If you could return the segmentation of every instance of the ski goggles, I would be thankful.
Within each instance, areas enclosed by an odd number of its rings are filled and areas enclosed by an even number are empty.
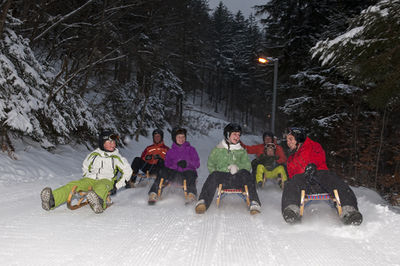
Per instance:
[[[115,134],[110,134],[112,135],[104,136],[103,137],[103,141],[107,141],[108,140],[118,142],[120,138],[119,139],[119,135]]]
[[[276,149],[276,145],[273,143],[268,143],[264,145],[265,149]]]

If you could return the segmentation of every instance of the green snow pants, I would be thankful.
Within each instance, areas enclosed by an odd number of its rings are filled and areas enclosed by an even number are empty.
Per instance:
[[[263,175],[265,174],[267,179],[271,179],[276,178],[280,175],[282,179],[282,183],[286,181],[287,179],[286,171],[282,165],[280,165],[276,167],[271,171],[269,171],[261,164],[257,165],[256,180],[257,183],[263,181]]]
[[[75,185],[77,186],[77,191],[88,191],[90,186],[92,189],[103,201],[103,208],[106,208],[106,200],[108,193],[113,187],[113,181],[106,179],[99,179],[99,180],[88,178],[83,178],[79,180],[72,181],[65,185],[54,190],[53,194],[55,202],[55,207],[56,207],[66,202],[68,198],[70,192]]]

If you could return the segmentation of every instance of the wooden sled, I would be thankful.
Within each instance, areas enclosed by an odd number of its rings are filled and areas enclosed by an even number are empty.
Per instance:
[[[76,191],[77,187],[75,184],[70,192],[67,201],[67,207],[71,210],[75,210],[84,206],[88,204],[87,198],[86,197],[88,193],[88,192],[92,190],[92,187],[90,187],[89,186],[88,191]],[[107,200],[107,208],[112,205],[111,196],[110,198],[110,193],[108,193]],[[75,200],[77,200],[77,202],[75,204],[71,203]]]
[[[146,173],[139,173],[135,176],[140,179],[134,184],[136,185],[140,184],[143,180],[155,179],[156,176],[154,175],[150,175],[149,171],[146,171]]]
[[[159,185],[157,196],[158,196],[158,199],[162,199],[161,198],[162,189],[166,187],[171,186],[171,183],[164,184],[164,178],[161,178]],[[174,185],[176,186],[183,189],[184,193],[185,201],[188,200],[187,195],[188,197],[187,186],[187,182],[185,178],[183,181],[183,185]]]
[[[309,194],[305,194],[305,190],[301,191],[300,211],[300,216],[304,216],[303,215],[305,204],[306,202],[319,200],[320,201],[330,201],[334,204],[336,204],[336,208],[340,217],[341,213],[342,215],[342,209],[340,200],[337,189],[333,190],[334,194],[334,195],[328,194],[330,193]]]
[[[234,194],[238,195],[244,199],[245,200],[248,207],[250,206],[250,202],[248,190],[248,186],[246,185],[244,185],[244,189],[222,189],[222,184],[219,184],[217,193],[217,197],[216,201],[217,207],[219,207],[221,198],[227,194]]]

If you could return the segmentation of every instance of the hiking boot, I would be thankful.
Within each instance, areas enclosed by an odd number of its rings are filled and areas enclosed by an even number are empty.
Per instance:
[[[157,201],[157,194],[155,192],[151,192],[149,195],[148,204],[150,205],[154,205]]]
[[[97,214],[101,213],[104,211],[103,206],[103,200],[93,191],[89,191],[87,195],[87,199],[89,203],[89,204],[93,211]]]
[[[204,199],[200,199],[196,204],[195,210],[197,214],[201,214],[205,213],[206,209],[205,201]]]
[[[42,190],[40,195],[42,203],[42,208],[47,211],[51,210],[50,209],[54,208],[55,204],[55,202],[54,197],[52,193],[52,189],[48,187],[47,187]]]
[[[252,201],[250,205],[250,214],[252,215],[257,214],[261,212],[261,208],[259,203],[255,201]]]
[[[299,208],[300,207],[294,206],[298,208],[292,208],[290,204],[289,206],[284,209],[283,213],[283,217],[286,222],[290,224],[292,224],[300,222],[301,216],[300,218]],[[295,209],[297,210],[294,210]]]
[[[342,213],[341,217],[344,224],[347,225],[359,225],[362,223],[363,219],[362,214],[352,206],[343,206],[342,209]]]
[[[187,197],[186,198],[186,204],[188,204],[194,202],[196,200],[196,196],[192,193],[188,193]]]

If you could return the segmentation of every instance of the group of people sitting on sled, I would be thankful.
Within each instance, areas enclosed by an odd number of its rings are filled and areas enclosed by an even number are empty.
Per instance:
[[[301,193],[331,193],[336,190],[340,199],[341,208],[340,217],[345,224],[359,225],[362,221],[362,216],[358,209],[355,194],[347,184],[333,172],[329,171],[326,162],[325,153],[320,144],[307,137],[304,128],[290,128],[286,136],[287,145],[291,156],[287,158],[281,146],[277,142],[273,134],[269,132],[263,133],[263,143],[251,146],[246,145],[240,141],[242,130],[239,124],[231,123],[223,129],[223,139],[213,149],[208,157],[207,166],[210,174],[204,183],[195,206],[195,212],[199,214],[205,213],[209,207],[219,186],[224,188],[237,189],[246,188],[250,214],[257,214],[262,210],[256,187],[263,185],[266,179],[277,178],[282,189],[282,214],[285,221],[290,224],[299,222],[301,218]],[[152,134],[154,143],[145,149],[140,157],[136,157],[130,166],[126,159],[122,157],[116,147],[118,136],[108,131],[102,132],[99,137],[99,147],[88,155],[83,162],[83,176],[81,180],[74,181],[54,190],[48,187],[44,188],[41,193],[42,207],[46,210],[51,210],[66,202],[72,188],[76,186],[78,191],[86,191],[88,203],[95,213],[102,213],[107,206],[106,200],[110,193],[115,191],[122,187],[133,188],[140,172],[156,176],[155,180],[150,189],[148,203],[153,206],[160,197],[164,185],[170,183],[184,183],[185,194],[187,201],[192,202],[196,201],[197,191],[196,186],[197,170],[200,166],[200,158],[195,148],[186,140],[187,132],[185,128],[175,127],[171,133],[173,143],[171,149],[163,143],[163,130],[155,129]],[[248,154],[255,154],[257,158],[250,162]]]

